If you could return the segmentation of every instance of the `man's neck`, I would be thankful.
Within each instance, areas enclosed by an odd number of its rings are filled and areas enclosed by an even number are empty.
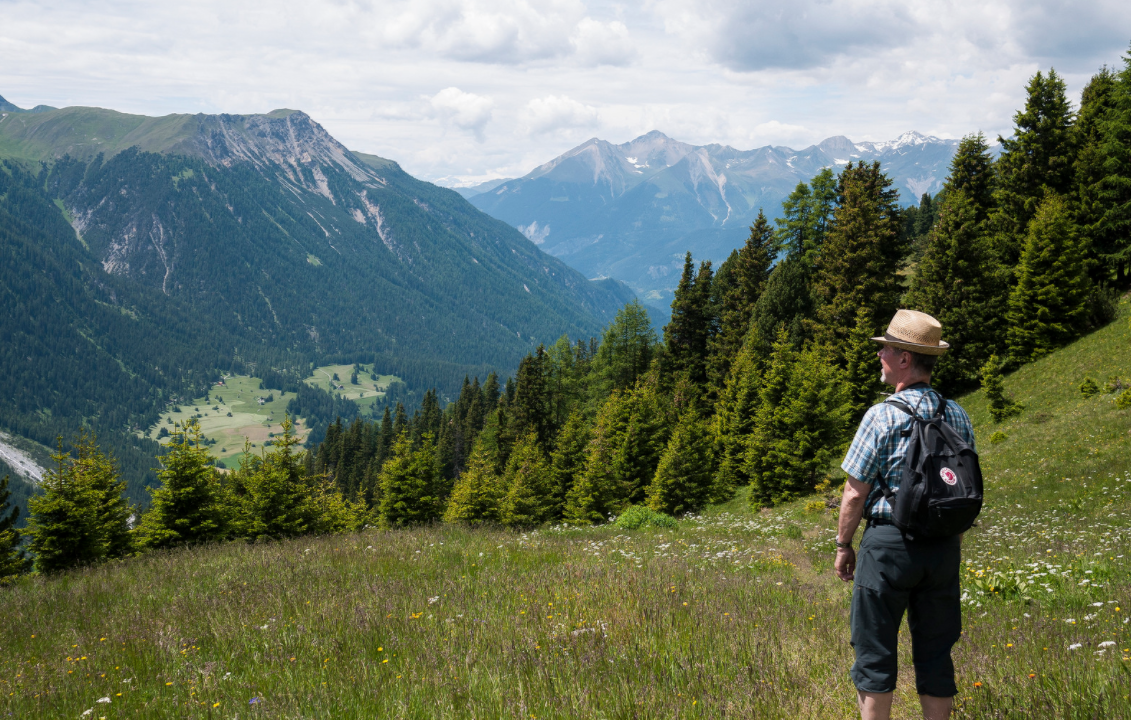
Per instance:
[[[895,392],[900,392],[914,385],[921,384],[930,384],[930,375],[920,375],[914,377],[903,379],[895,384]]]

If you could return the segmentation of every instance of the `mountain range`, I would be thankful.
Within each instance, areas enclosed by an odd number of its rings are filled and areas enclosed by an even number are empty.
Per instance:
[[[666,308],[679,277],[685,252],[690,250],[697,259],[724,260],[733,248],[741,246],[760,208],[772,219],[780,214],[781,203],[800,181],[807,181],[824,167],[839,168],[852,161],[879,161],[906,205],[917,202],[921,194],[939,191],[958,142],[909,132],[890,142],[855,142],[838,135],[802,150],[773,145],[745,151],[718,144],[697,146],[677,141],[656,130],[620,145],[593,138],[517,179],[494,181],[459,190],[477,207],[521,230],[534,243],[592,278],[609,277],[627,282],[647,303]]]
[[[8,381],[0,403],[0,430],[51,445],[84,424],[101,432],[125,466],[152,468],[152,449],[132,434],[154,422],[159,411],[176,398],[193,397],[222,371],[276,371],[300,378],[321,361],[377,363],[382,373],[396,374],[419,392],[435,385],[444,396],[456,394],[465,374],[508,373],[539,343],[594,336],[634,294],[612,279],[595,282],[547,254],[512,227],[479,211],[455,192],[415,179],[392,160],[349,150],[303,112],[288,109],[255,115],[171,115],[155,118],[85,107],[23,111],[0,99],[0,366]]]

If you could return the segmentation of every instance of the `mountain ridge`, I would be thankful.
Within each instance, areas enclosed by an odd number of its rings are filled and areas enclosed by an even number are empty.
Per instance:
[[[824,167],[838,168],[855,161],[880,161],[905,205],[917,201],[924,192],[937,192],[947,174],[949,162],[959,142],[909,131],[892,140],[855,142],[844,136],[832,136],[800,150],[772,144],[744,151],[718,143],[699,146],[684,143],[655,130],[618,145],[595,137],[538,166],[520,178],[504,181],[469,198],[473,205],[519,229],[536,244],[591,277],[611,277],[624,281],[652,305],[665,306],[678,279],[684,253],[690,250],[697,258],[720,262],[741,243],[760,208],[771,218],[778,216],[781,203],[800,181],[807,181]]]

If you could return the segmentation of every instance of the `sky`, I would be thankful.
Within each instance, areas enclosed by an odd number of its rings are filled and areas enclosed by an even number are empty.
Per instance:
[[[653,129],[692,144],[720,143],[744,150],[771,144],[802,148],[838,134],[856,141],[892,139],[909,130],[953,139],[981,129],[990,138],[1010,133],[1013,114],[1023,105],[1025,84],[1035,72],[1053,67],[1064,77],[1073,101],[1092,74],[1104,65],[1120,67],[1131,43],[1131,3],[1125,1],[848,0],[647,0],[635,3],[576,0],[204,0],[167,3],[148,0],[0,0],[0,95],[22,107],[86,105],[148,115],[176,113],[257,113],[283,107],[304,110],[349,148],[392,158],[417,177],[451,186],[520,175],[594,136],[620,144]]]

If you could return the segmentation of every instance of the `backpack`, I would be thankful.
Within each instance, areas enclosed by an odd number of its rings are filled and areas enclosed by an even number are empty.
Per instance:
[[[939,539],[964,533],[972,526],[983,505],[983,481],[977,454],[944,419],[948,401],[935,391],[939,398],[938,408],[932,417],[924,418],[917,414],[918,404],[913,408],[900,399],[892,398],[885,401],[911,417],[911,428],[899,431],[905,437],[910,437],[904,461],[903,474],[898,492],[892,491],[881,475],[879,479],[880,491],[892,506],[892,521],[909,540]]]

